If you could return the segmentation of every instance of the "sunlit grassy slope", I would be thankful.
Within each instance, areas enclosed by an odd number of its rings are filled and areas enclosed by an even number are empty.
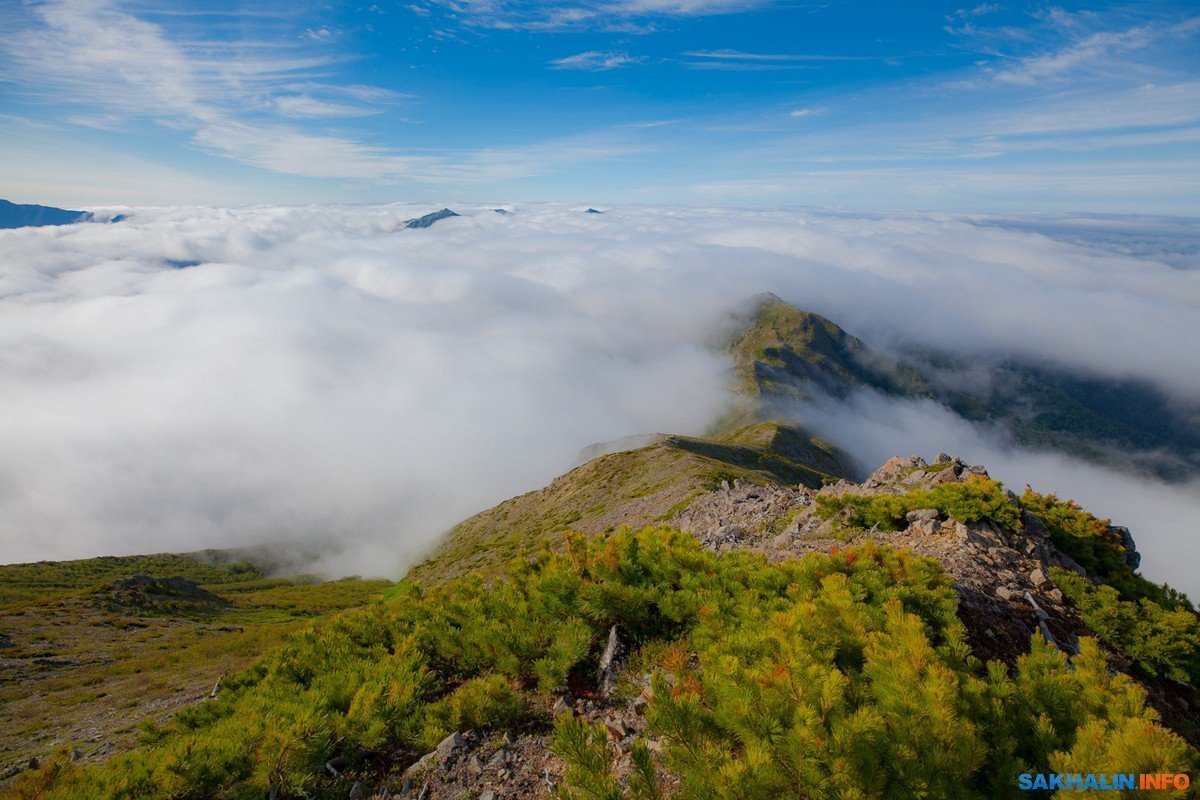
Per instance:
[[[472,573],[492,574],[514,561],[527,561],[548,543],[554,544],[567,529],[592,535],[612,531],[622,524],[640,526],[669,519],[697,495],[716,487],[722,481],[740,478],[759,484],[773,482],[818,487],[827,480],[851,475],[851,467],[842,454],[829,443],[811,437],[798,426],[769,422],[749,425],[708,438],[660,436],[649,446],[599,457],[554,480],[548,487],[510,499],[451,528],[430,558],[413,569],[409,577],[418,583],[429,584]]]
[[[304,577],[272,578],[250,564],[216,552],[103,558],[0,566],[0,776],[8,777],[17,766],[27,766],[29,758],[63,747],[76,747],[92,761],[126,749],[135,741],[139,721],[165,719],[181,706],[207,696],[221,674],[244,667],[315,616],[361,605],[378,595],[389,585],[386,581],[341,580],[327,583]],[[185,577],[230,602],[226,607],[168,614],[156,613],[152,607],[115,607],[104,587],[135,574]]]

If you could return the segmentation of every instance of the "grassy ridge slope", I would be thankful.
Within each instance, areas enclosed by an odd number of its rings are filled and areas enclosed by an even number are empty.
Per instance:
[[[801,428],[778,423],[758,423],[705,439],[679,436],[661,436],[649,446],[597,458],[560,477],[543,489],[514,497],[451,528],[430,558],[412,569],[409,578],[420,584],[436,583],[469,573],[494,574],[509,562],[527,560],[569,529],[592,535],[611,531],[623,524],[642,526],[667,519],[699,494],[716,487],[721,481],[741,478],[757,484],[773,482],[817,487],[830,478],[850,476],[850,466],[834,446],[809,436]]]

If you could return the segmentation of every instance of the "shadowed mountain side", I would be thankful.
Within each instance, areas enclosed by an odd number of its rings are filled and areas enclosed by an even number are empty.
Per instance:
[[[468,519],[451,529],[429,559],[413,568],[408,577],[421,584],[435,584],[470,573],[495,574],[513,560],[527,560],[568,530],[597,535],[624,525],[641,526],[668,519],[697,496],[738,478],[757,484],[777,483],[818,487],[829,480],[852,475],[849,461],[832,445],[811,437],[798,426],[763,422],[710,438],[663,435],[647,446],[596,458],[560,477],[545,488],[516,497]]]
[[[874,391],[896,399],[933,400],[967,421],[997,426],[1019,444],[1036,449],[1060,451],[1076,457],[1170,480],[1183,480],[1200,473],[1200,434],[1195,421],[1196,410],[1178,408],[1156,387],[1133,381],[1110,380],[1077,374],[1060,367],[1008,359],[982,363],[927,350],[909,352],[903,360],[871,349],[868,345],[820,315],[795,308],[772,294],[756,296],[752,308],[738,319],[739,330],[725,345],[734,362],[735,390],[744,398],[718,427],[722,429],[755,420],[794,416],[796,404],[817,400],[843,401],[859,391]]]
[[[80,222],[89,221],[94,217],[91,212],[64,209],[32,204],[16,204],[0,198],[0,229],[65,225]]]

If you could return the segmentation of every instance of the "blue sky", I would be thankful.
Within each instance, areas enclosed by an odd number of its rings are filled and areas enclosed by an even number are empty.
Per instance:
[[[584,204],[805,205],[851,208],[1195,214],[1200,211],[1200,10],[1194,3],[1066,4],[1003,2],[972,4],[694,0],[511,2],[504,0],[366,0],[362,3],[60,0],[0,6],[0,197],[61,205],[422,201],[566,201]]]

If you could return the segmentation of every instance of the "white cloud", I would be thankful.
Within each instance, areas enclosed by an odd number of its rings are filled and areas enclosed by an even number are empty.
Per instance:
[[[753,10],[770,6],[770,0],[620,0],[540,0],[533,2],[518,0],[433,0],[438,4],[462,16],[470,24],[493,28],[544,31],[597,30],[645,33],[654,30],[654,19],[710,16]]]
[[[70,116],[75,123],[108,128],[118,127],[125,118],[151,119],[168,128],[190,132],[192,144],[209,153],[283,175],[389,184],[408,182],[448,185],[544,174],[547,166],[610,158],[613,153],[631,151],[615,134],[600,142],[598,136],[565,137],[533,145],[435,153],[418,153],[300,126],[293,120],[317,120],[371,115],[414,99],[411,95],[362,84],[337,85],[321,79],[332,57],[274,53],[271,57],[206,53],[205,46],[174,42],[162,27],[125,13],[106,0],[53,0],[34,7],[44,24],[28,27],[0,45],[43,92],[54,91],[56,101],[67,100],[97,112]],[[588,52],[555,62],[561,68],[603,70],[637,62],[625,53]],[[264,120],[262,111],[274,111],[277,117]],[[255,43],[236,43],[253,51]]]
[[[565,69],[587,71],[604,71],[636,63],[638,59],[631,57],[628,53],[612,51],[589,51],[551,61],[552,66],[558,69]]]
[[[710,59],[721,61],[778,62],[810,62],[875,60],[873,56],[830,55],[824,54],[795,54],[761,53],[746,52],[728,49],[719,50],[698,50],[683,52],[683,56],[691,58]]]
[[[332,118],[362,116],[380,113],[380,109],[373,109],[322,100],[304,94],[280,96],[273,100],[273,107],[282,115],[294,118]]]
[[[127,223],[0,232],[0,440],[0,551],[10,560],[217,547],[271,540],[331,546],[330,570],[398,574],[444,529],[475,510],[543,484],[572,465],[579,450],[590,443],[650,431],[702,432],[720,411],[726,365],[704,347],[738,300],[767,289],[831,317],[878,345],[901,338],[967,355],[1001,351],[1042,357],[1094,373],[1150,379],[1193,405],[1200,396],[1200,258],[1192,227],[1168,221],[1034,218],[1011,220],[945,215],[855,215],[617,206],[598,216],[559,206],[512,206],[513,215],[455,205],[463,215],[422,231],[397,230],[400,222],[435,206],[195,208],[136,209]],[[958,449],[1012,482],[1076,495],[1131,526],[1144,546],[1150,577],[1176,577],[1169,564],[1183,491],[1113,477],[1069,462],[1001,449],[950,421],[918,418],[906,440],[847,436],[856,453],[877,461],[891,451]],[[905,429],[885,413],[846,407],[860,426]],[[167,261],[202,264],[176,270]]]
[[[240,162],[290,175],[380,180],[441,179],[440,159],[408,156],[341,136],[310,133],[282,123],[251,120],[254,113],[270,107],[286,119],[361,116],[375,110],[301,94],[276,95],[281,83],[377,104],[396,103],[405,96],[387,90],[359,85],[333,87],[316,80],[332,58],[272,53],[268,58],[236,54],[206,55],[207,48],[172,41],[162,27],[124,12],[106,0],[53,0],[33,7],[42,23],[20,31],[5,42],[9,56],[43,90],[55,90],[57,99],[106,110],[99,118],[111,125],[115,114],[156,120],[164,126],[194,131],[194,143]],[[306,37],[325,41],[333,35],[323,27]],[[254,51],[256,43],[236,42],[237,49]]]
[[[1153,33],[1148,27],[1137,27],[1122,31],[1093,33],[1058,50],[1020,59],[1012,66],[996,70],[993,76],[1000,82],[1030,85],[1060,80],[1080,71],[1094,72],[1112,68],[1118,64],[1117,57],[1126,53],[1146,47],[1156,39]]]
[[[1132,22],[1120,13],[1069,12],[1052,6],[1048,11],[1033,15],[1041,24],[1020,29],[1009,26],[981,27],[967,21],[961,28],[947,27],[947,31],[973,42],[985,57],[980,76],[957,82],[962,87],[985,88],[996,83],[1022,87],[1043,88],[1069,82],[1079,84],[1100,81],[1123,83],[1175,78],[1170,49],[1181,45],[1185,53],[1190,48],[1200,27],[1200,16],[1179,20],[1171,18]]]

